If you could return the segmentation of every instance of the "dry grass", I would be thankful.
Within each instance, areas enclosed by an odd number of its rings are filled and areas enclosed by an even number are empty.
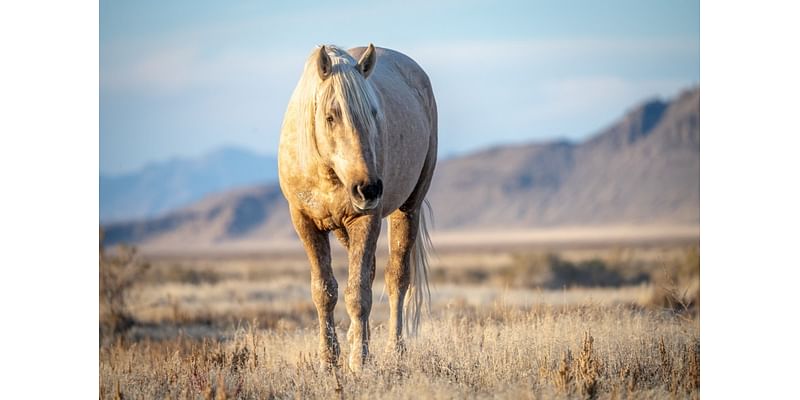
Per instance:
[[[679,312],[654,302],[662,293],[653,279],[630,286],[588,288],[568,285],[559,290],[508,284],[495,273],[519,266],[519,254],[495,254],[490,276],[483,281],[455,284],[445,279],[473,268],[447,268],[447,263],[461,258],[442,257],[435,268],[445,269],[443,280],[434,285],[433,310],[423,324],[420,336],[409,340],[407,352],[401,357],[385,352],[387,308],[380,277],[374,289],[372,355],[365,372],[357,376],[344,369],[330,371],[320,367],[317,356],[316,318],[307,283],[308,274],[302,259],[157,260],[128,293],[129,307],[137,325],[125,334],[105,338],[100,348],[100,398],[220,398],[579,398],[699,398],[699,321],[696,313]],[[604,267],[623,276],[633,270],[649,274],[668,269],[682,283],[691,282],[693,257],[691,249],[668,249],[669,257],[657,257],[647,248],[648,257],[638,257],[636,250],[557,254],[576,268],[591,260],[602,260]],[[341,303],[335,314],[340,340],[344,339],[348,320]],[[339,268],[336,275],[342,282],[346,274]],[[342,359],[346,359],[348,349],[344,345]]]
[[[191,339],[180,336],[169,340],[129,342],[121,340],[100,350],[101,398],[115,397],[118,390],[126,398],[295,398],[462,398],[469,397],[558,398],[697,397],[699,384],[699,326],[695,322],[624,307],[613,308],[548,306],[529,310],[496,305],[482,309],[467,307],[452,307],[441,310],[424,326],[420,336],[410,341],[408,352],[399,359],[381,352],[386,339],[382,325],[375,330],[372,348],[375,353],[366,372],[358,377],[343,370],[335,374],[319,367],[316,351],[317,340],[314,329],[263,330],[251,327],[238,329],[229,340]]]

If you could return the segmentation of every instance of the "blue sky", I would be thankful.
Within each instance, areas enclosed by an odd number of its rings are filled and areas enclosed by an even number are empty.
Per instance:
[[[495,144],[566,138],[580,140],[614,120],[635,103],[656,96],[668,97],[700,82],[699,1],[522,1],[518,2],[405,0],[384,2],[281,2],[250,1],[228,2],[204,1],[100,1],[100,173],[114,174],[132,171],[152,161],[200,155],[222,146],[240,146],[260,153],[275,154],[284,109],[307,56],[317,44],[332,43],[348,48],[372,43],[404,52],[416,60],[430,75],[439,107],[440,156],[455,155]]]

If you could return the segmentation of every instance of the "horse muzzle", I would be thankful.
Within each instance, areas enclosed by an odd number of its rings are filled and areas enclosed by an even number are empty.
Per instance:
[[[363,182],[352,185],[350,195],[352,204],[357,211],[363,212],[372,210],[378,205],[383,193],[383,184],[381,178],[371,182]]]

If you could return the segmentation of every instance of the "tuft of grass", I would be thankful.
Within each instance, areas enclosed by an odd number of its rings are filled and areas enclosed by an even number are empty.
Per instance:
[[[555,374],[553,374],[553,384],[558,391],[564,394],[570,394],[574,391],[573,380],[573,375],[571,367],[573,362],[572,354],[570,350],[565,350],[563,354],[557,370]]]
[[[672,311],[682,315],[699,313],[700,303],[700,256],[698,247],[691,247],[686,252],[683,258],[664,265],[652,278],[654,290],[648,304],[652,306]]]
[[[591,399],[596,398],[598,391],[599,382],[602,366],[600,360],[595,357],[593,349],[594,339],[588,331],[584,335],[582,350],[578,358],[578,366],[576,370],[577,380],[579,383],[580,393]]]

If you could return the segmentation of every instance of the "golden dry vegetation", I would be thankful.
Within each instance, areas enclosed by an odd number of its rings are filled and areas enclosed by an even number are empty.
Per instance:
[[[407,352],[401,357],[385,352],[387,308],[379,266],[373,293],[371,358],[364,373],[354,375],[345,368],[330,370],[321,367],[317,359],[317,321],[308,286],[309,273],[302,254],[207,257],[145,257],[107,250],[101,266],[100,398],[236,399],[298,398],[699,398],[699,253],[695,244],[658,246],[533,249],[448,249],[435,258],[431,274],[432,306],[419,335],[408,340]],[[103,279],[103,269],[120,271],[105,275],[135,277],[124,281],[121,311],[103,313],[104,293],[116,293],[113,280]],[[348,321],[340,296],[337,318],[340,341],[345,337]],[[338,281],[345,282],[344,256],[340,254],[334,260]],[[115,329],[114,318],[125,322]]]

